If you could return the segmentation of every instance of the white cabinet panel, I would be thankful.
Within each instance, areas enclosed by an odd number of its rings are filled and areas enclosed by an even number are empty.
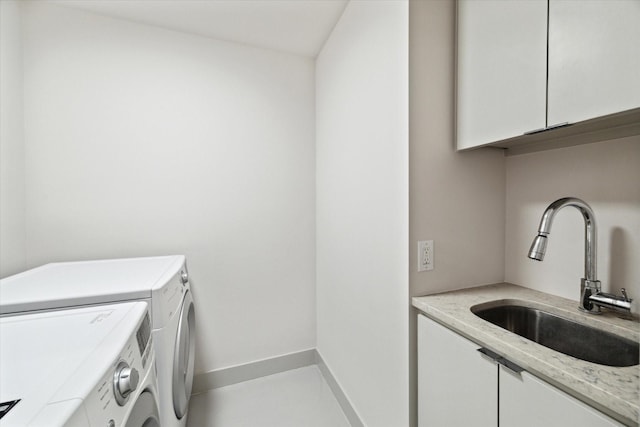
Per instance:
[[[520,135],[525,132],[545,127],[546,95],[547,0],[485,0],[458,0],[457,81],[457,149],[465,149]]]
[[[526,372],[515,375],[501,367],[499,375],[500,413],[499,427],[562,427],[571,426],[590,427],[623,426],[621,424],[545,382]]]
[[[484,359],[477,351],[479,346],[422,315],[418,315],[418,418],[420,427],[449,426],[495,427],[497,423],[497,404],[498,400],[497,365]]]
[[[457,37],[456,137],[458,150],[488,145],[506,148],[555,140],[556,144],[546,144],[547,148],[555,148],[563,137],[566,144],[573,145],[638,134],[640,130],[637,119],[640,113],[640,0],[509,0],[458,0]],[[574,126],[540,135],[522,135],[533,130],[549,130],[565,122]]]
[[[594,0],[586,1],[564,0],[551,0],[549,4],[549,58],[548,125],[564,122],[572,123],[605,115],[640,107],[640,0]]]

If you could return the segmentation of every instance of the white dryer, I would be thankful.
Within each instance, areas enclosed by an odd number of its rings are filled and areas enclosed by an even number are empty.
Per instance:
[[[0,317],[12,314],[72,307],[138,300],[148,302],[150,307],[153,342],[157,361],[161,426],[166,427],[185,427],[187,418],[188,406],[192,388],[195,350],[195,314],[185,256],[168,256],[75,262],[52,263],[0,280]]]
[[[160,427],[157,399],[157,379],[155,369],[155,354],[151,340],[150,317],[146,302],[136,302],[4,317],[0,318],[0,402],[0,424],[4,427],[59,427]]]

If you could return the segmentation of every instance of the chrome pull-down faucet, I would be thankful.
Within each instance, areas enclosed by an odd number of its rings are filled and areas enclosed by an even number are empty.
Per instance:
[[[550,204],[544,212],[538,229],[538,233],[533,242],[529,251],[528,257],[534,260],[542,261],[546,252],[547,240],[553,220],[557,212],[566,206],[573,206],[581,212],[585,223],[585,250],[584,259],[585,271],[584,276],[581,280],[579,309],[595,314],[599,313],[601,306],[629,312],[631,308],[631,302],[623,288],[623,297],[601,293],[601,283],[597,278],[596,270],[597,258],[597,230],[595,218],[593,211],[587,203],[578,198],[568,197],[559,199]]]

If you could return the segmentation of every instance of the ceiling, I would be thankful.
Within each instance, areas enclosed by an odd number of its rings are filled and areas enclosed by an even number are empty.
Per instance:
[[[348,0],[90,0],[52,0],[52,3],[81,9],[108,16],[223,40],[242,43],[315,58],[343,12]]]

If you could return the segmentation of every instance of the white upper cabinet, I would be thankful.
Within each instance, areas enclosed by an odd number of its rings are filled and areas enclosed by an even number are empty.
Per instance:
[[[457,149],[463,149],[486,144],[545,127],[546,83],[547,1],[459,0],[458,4],[457,79]]]
[[[587,1],[565,0],[458,0],[457,40],[457,148],[461,150],[486,145],[510,148],[536,143],[553,149],[562,138],[571,139],[571,145],[640,133],[640,0],[591,0]],[[552,129],[565,122],[573,126],[536,135],[531,133]]]
[[[640,0],[594,0],[586,1],[564,0],[550,0],[549,5],[549,82],[548,121],[549,125],[564,122],[572,123],[640,107]]]

